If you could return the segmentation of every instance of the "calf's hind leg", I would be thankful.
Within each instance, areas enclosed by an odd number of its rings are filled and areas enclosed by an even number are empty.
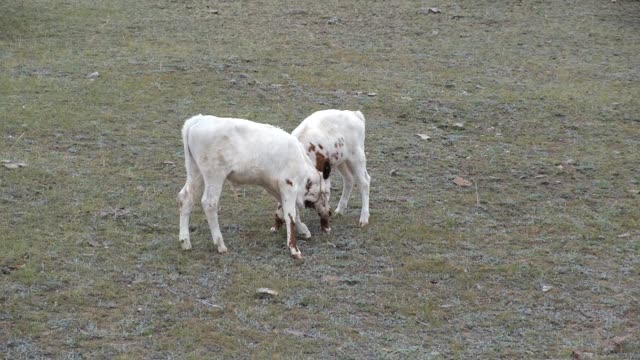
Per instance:
[[[348,203],[354,184],[354,180],[351,171],[346,162],[341,164],[337,168],[343,179],[343,189],[342,194],[337,207],[335,211],[337,215],[344,213]]]
[[[198,176],[194,178],[188,178],[186,183],[178,195],[178,199],[180,204],[180,225],[179,240],[183,250],[190,250],[192,247],[190,242],[189,223],[190,215],[193,209],[196,197],[201,192],[202,186],[202,178]]]
[[[224,180],[221,181],[216,179],[213,179],[206,182],[202,202],[203,207],[212,235],[214,245],[216,245],[218,253],[226,253],[227,249],[224,243],[222,235],[220,231],[218,220],[218,204]]]
[[[361,193],[362,203],[361,215],[359,221],[361,228],[367,225],[369,221],[369,199],[370,183],[371,179],[367,171],[366,166],[366,159],[364,153],[361,153],[359,161],[355,161],[352,165],[353,172],[356,182]]]

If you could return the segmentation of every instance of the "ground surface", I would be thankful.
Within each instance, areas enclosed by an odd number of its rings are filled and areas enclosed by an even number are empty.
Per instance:
[[[292,4],[273,1],[24,1],[0,2],[0,160],[11,161],[0,168],[0,354],[9,359],[62,358],[392,358],[640,358],[640,350],[640,2],[627,0],[543,1],[302,1]],[[355,191],[346,216],[335,219],[331,236],[319,235],[319,222],[310,211],[303,216],[315,236],[300,243],[304,262],[288,258],[284,233],[269,234],[275,202],[257,188],[247,188],[236,198],[226,186],[220,219],[229,254],[216,254],[200,207],[193,216],[192,252],[179,250],[176,194],[184,183],[180,130],[183,120],[197,113],[248,118],[277,125],[290,132],[310,112],[327,108],[359,109],[367,116],[367,151],[372,182],[370,227],[358,229],[360,196]],[[260,286],[279,291],[278,297],[262,299],[254,296]],[[468,188],[453,183],[457,175],[472,183]]]

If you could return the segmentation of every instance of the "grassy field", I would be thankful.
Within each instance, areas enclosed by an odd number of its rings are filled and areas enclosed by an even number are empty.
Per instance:
[[[0,354],[8,359],[248,358],[433,359],[557,358],[638,359],[640,350],[640,2],[628,0],[439,1],[153,1],[26,0],[0,2],[0,161],[0,311]],[[355,190],[346,215],[334,219],[332,235],[320,235],[319,221],[311,211],[302,215],[314,236],[298,243],[306,259],[290,260],[283,233],[270,234],[275,202],[260,188],[248,187],[236,198],[226,185],[219,219],[229,254],[217,255],[200,207],[193,215],[192,252],[182,252],[179,244],[177,194],[185,180],[180,128],[185,119],[198,113],[247,118],[291,130],[311,112],[328,108],[361,110],[367,118],[368,169],[372,178],[370,226],[359,229],[360,196]],[[280,292],[275,298],[258,298],[254,292],[264,286]],[[333,205],[340,196],[341,179],[334,176]],[[458,175],[472,183],[466,188],[452,182]]]

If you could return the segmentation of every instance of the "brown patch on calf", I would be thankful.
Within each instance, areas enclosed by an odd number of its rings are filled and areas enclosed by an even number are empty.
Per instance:
[[[325,157],[322,153],[318,152],[316,152],[316,168],[318,171],[323,173],[323,177],[325,180],[329,177],[331,169],[329,158]]]
[[[316,148],[314,144],[312,143],[310,143],[310,145],[308,149],[309,152],[315,152]]]
[[[320,152],[316,152],[316,169],[321,172],[323,171],[325,160],[326,162],[326,157]]]
[[[290,232],[289,247],[295,249],[297,253],[298,251],[299,253],[298,247],[297,249],[295,230],[295,222],[291,214],[288,214],[290,221]]]
[[[293,186],[293,182],[289,179],[287,179],[285,180],[288,185]]]
[[[325,148],[320,144],[318,144],[318,146],[321,150]]]

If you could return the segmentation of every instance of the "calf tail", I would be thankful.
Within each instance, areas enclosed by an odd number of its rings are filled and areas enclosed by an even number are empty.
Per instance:
[[[359,111],[355,111],[354,113],[358,119],[359,118],[362,122],[364,126],[366,121],[364,115]]]
[[[185,121],[182,130],[182,136],[184,148],[185,166],[187,173],[187,179],[191,178],[193,180],[197,180],[200,176],[200,172],[197,164],[189,146],[189,133],[190,129],[197,120],[199,116],[195,116]]]

